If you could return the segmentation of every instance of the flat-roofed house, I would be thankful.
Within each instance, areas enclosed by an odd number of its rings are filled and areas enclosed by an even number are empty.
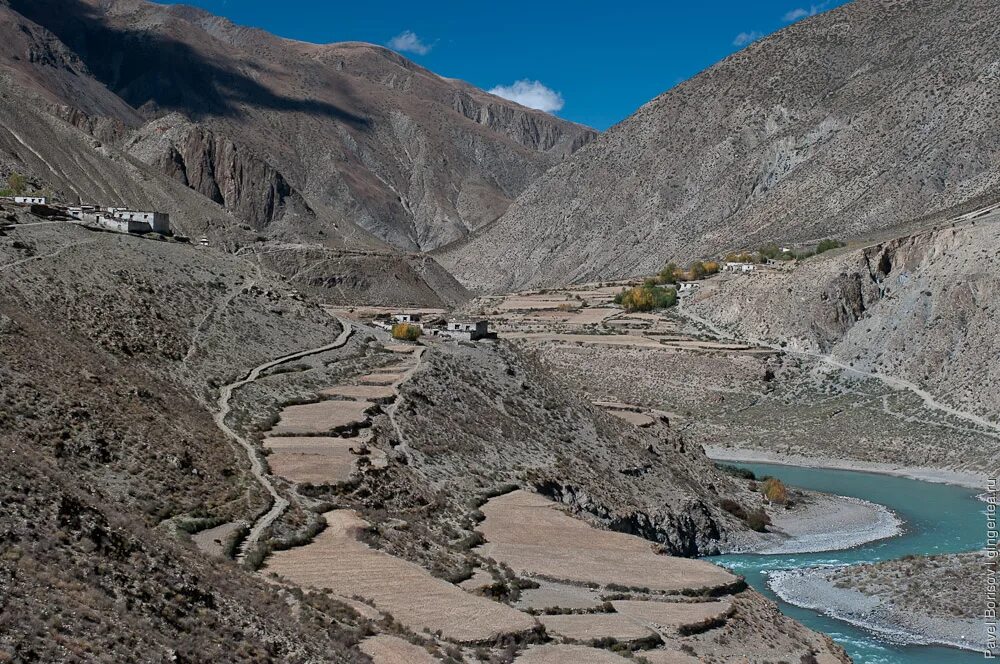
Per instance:
[[[485,338],[489,336],[488,323],[486,320],[449,320],[441,334],[453,338],[473,341]]]

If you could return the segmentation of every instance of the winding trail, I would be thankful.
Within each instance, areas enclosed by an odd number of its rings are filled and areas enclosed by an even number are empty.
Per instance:
[[[400,441],[399,448],[406,456],[408,463],[413,461],[408,444],[397,422],[395,415],[402,398],[398,388],[411,378],[414,373],[421,367],[422,357],[427,347],[420,345],[413,355],[413,366],[406,370],[398,381],[394,382],[392,386],[397,395],[393,402],[383,409],[392,425],[398,441]]]
[[[17,260],[7,264],[0,266],[0,271],[5,271],[27,263],[57,256],[68,250],[96,242],[96,240],[86,240],[65,245],[56,250],[49,253],[31,256]]]
[[[712,322],[683,308],[683,300],[679,300],[677,310],[678,314],[692,322],[703,326],[721,338],[770,348],[789,355],[814,359],[848,373],[877,380],[888,386],[896,389],[910,392],[922,400],[927,408],[931,409],[973,424],[993,433],[982,432],[992,438],[1000,440],[1000,423],[993,422],[985,418],[953,407],[941,402],[931,394],[914,383],[901,378],[855,368],[829,354],[800,350],[792,350],[758,339],[742,339],[723,331]]]
[[[334,342],[320,347],[308,349],[282,356],[264,363],[252,369],[244,378],[222,387],[217,403],[218,407],[214,420],[219,429],[243,447],[250,461],[252,474],[274,499],[270,509],[253,523],[249,533],[241,545],[237,557],[238,562],[244,560],[247,552],[259,541],[262,532],[278,518],[289,505],[288,500],[281,496],[268,476],[263,462],[254,445],[245,437],[240,435],[225,423],[226,418],[231,411],[230,400],[235,390],[257,380],[261,373],[284,363],[329,351],[344,346],[352,334],[354,329],[348,321],[340,317],[336,318],[344,329]]]
[[[198,350],[200,340],[207,328],[209,322],[227,308],[242,291],[252,289],[261,278],[261,269],[259,264],[252,264],[256,272],[254,277],[246,277],[242,283],[231,288],[226,297],[218,304],[207,312],[203,318],[197,324],[189,346],[182,361],[185,366]]]

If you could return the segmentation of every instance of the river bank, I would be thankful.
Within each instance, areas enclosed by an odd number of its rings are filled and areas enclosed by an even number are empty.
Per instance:
[[[934,593],[940,590],[930,587],[925,590],[928,601],[916,607],[897,601],[905,591],[901,584],[890,584],[891,594],[873,594],[845,586],[837,580],[843,568],[811,568],[795,570],[776,571],[769,575],[769,585],[779,598],[791,604],[813,610],[877,633],[889,640],[912,644],[937,644],[979,652],[986,648],[986,633],[983,618],[946,616],[935,610]]]
[[[988,474],[917,466],[908,466],[831,458],[822,456],[808,457],[747,448],[727,447],[704,445],[705,452],[712,460],[722,462],[759,463],[793,467],[841,470],[889,475],[927,482],[948,484],[980,490],[986,487]]]
[[[896,536],[903,532],[903,521],[887,507],[861,499],[811,491],[805,491],[808,503],[792,510],[775,510],[770,513],[772,524],[769,528],[776,536],[753,550],[756,554],[770,555],[835,551],[854,548],[872,542]]]
[[[758,553],[734,554],[715,557],[712,561],[744,576],[750,585],[777,602],[782,612],[817,630],[827,633],[857,661],[869,664],[970,664],[983,658],[977,651],[957,649],[964,638],[966,647],[974,647],[976,640],[969,632],[969,623],[950,623],[953,618],[968,618],[953,614],[956,604],[969,604],[985,595],[977,590],[983,575],[966,570],[951,579],[941,576],[929,584],[925,574],[909,576],[895,565],[918,564],[931,554],[949,558],[954,554],[981,550],[987,540],[983,507],[974,490],[951,483],[921,481],[895,475],[801,466],[736,462],[732,464],[751,471],[758,476],[773,475],[788,485],[856,499],[885,507],[905,522],[903,532],[897,536],[875,540],[847,549],[809,553],[766,554]],[[849,571],[847,579],[836,578],[826,586],[843,586],[816,593],[811,585],[813,569],[834,567]],[[900,613],[918,614],[922,608],[934,613],[929,622],[879,609],[888,597]],[[938,569],[951,573],[950,560],[942,560]],[[795,587],[799,573],[805,581]],[[957,595],[970,596],[959,603]]]

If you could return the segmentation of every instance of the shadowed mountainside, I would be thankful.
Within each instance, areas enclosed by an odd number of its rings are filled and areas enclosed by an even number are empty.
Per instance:
[[[262,31],[241,27],[191,7],[158,5],[138,0],[10,0],[10,6],[52,38],[39,37],[71,60],[77,72],[85,72],[126,104],[80,93],[96,84],[83,76],[72,86],[62,69],[32,58],[7,63],[22,81],[29,81],[62,103],[76,107],[87,116],[111,114],[132,130],[126,150],[246,218],[257,230],[284,240],[313,239],[352,223],[404,250],[435,248],[495,219],[535,178],[595,136],[593,131],[493,96],[459,81],[444,79],[381,47],[356,43],[317,45],[277,38]],[[234,153],[251,162],[259,177],[241,178],[225,168]],[[280,211],[287,205],[298,213],[288,220]],[[187,175],[199,171],[194,183]]]

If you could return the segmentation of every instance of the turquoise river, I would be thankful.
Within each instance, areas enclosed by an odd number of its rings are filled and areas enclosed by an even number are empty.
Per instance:
[[[976,498],[977,492],[971,489],[884,475],[849,471],[806,468],[768,464],[740,463],[734,465],[750,469],[759,476],[772,475],[793,486],[860,498],[887,506],[905,521],[903,535],[873,542],[850,550],[805,554],[759,555],[731,555],[714,557],[710,559],[744,576],[752,586],[777,602],[783,612],[815,630],[825,632],[845,648],[858,664],[961,664],[983,661],[981,653],[937,646],[903,645],[890,642],[862,628],[781,601],[767,586],[766,576],[769,571],[822,565],[858,563],[900,558],[908,554],[925,555],[971,551],[983,548],[986,539],[985,504]]]

